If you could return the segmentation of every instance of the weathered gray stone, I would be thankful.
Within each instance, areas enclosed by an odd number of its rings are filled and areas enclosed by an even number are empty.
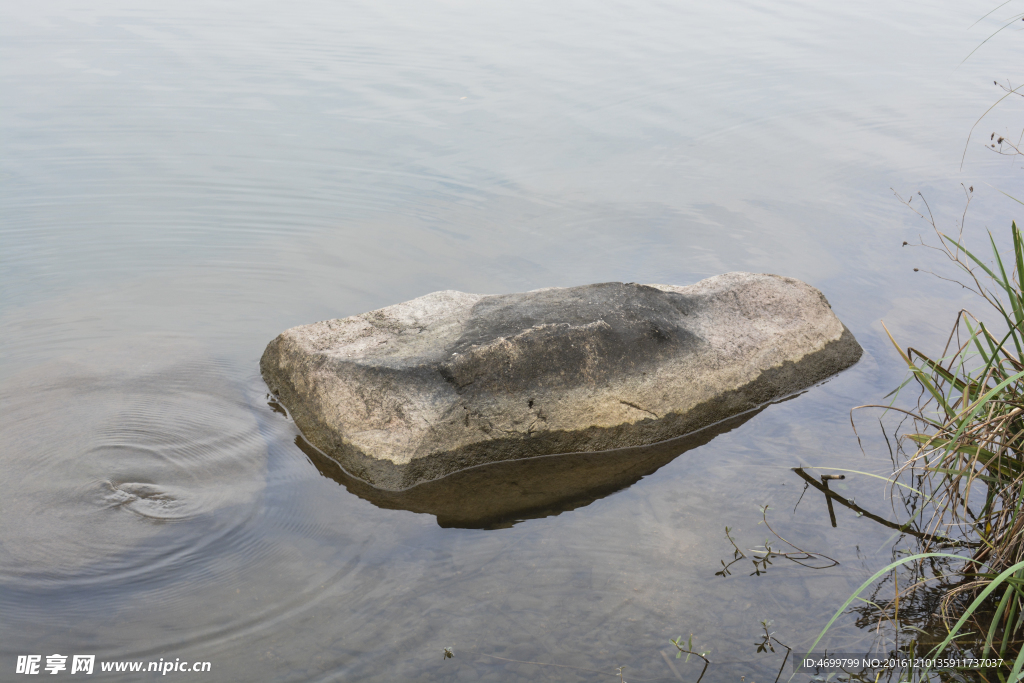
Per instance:
[[[857,362],[862,350],[818,290],[792,278],[731,272],[688,286],[607,283],[488,297],[446,290],[350,318],[326,321],[287,330],[269,344],[261,360],[262,375],[309,441],[354,475],[381,489],[400,490],[477,465],[547,454],[588,452],[650,444],[689,433],[819,382]]]

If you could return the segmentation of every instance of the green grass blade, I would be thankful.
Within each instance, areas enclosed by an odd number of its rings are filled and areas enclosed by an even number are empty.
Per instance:
[[[977,415],[987,404],[993,398],[1008,386],[1024,378],[1024,370],[1011,376],[1001,382],[975,402],[966,417],[961,420],[957,430],[953,435],[952,440],[957,441],[962,436],[966,426],[972,422]]]
[[[1001,617],[1005,612],[1008,607],[1011,597],[1015,591],[1011,583],[1007,587],[991,622],[986,638],[981,659],[987,658],[993,644],[995,633]]]
[[[809,656],[834,623],[853,602],[859,598],[860,593],[869,587],[878,579],[890,571],[904,564],[922,559],[936,557],[947,557],[969,562],[976,562],[972,559],[949,553],[920,553],[891,563],[874,574],[857,589],[841,606],[821,631],[807,651]]]
[[[931,651],[936,655],[941,654],[957,635],[962,627],[988,597],[993,592],[1009,577],[1024,567],[1024,562],[1019,562],[1002,572],[986,586],[965,610],[963,614],[950,631],[944,640]],[[1019,672],[1019,667],[1015,667],[1014,672],[1011,672],[1010,680],[1016,680],[1015,674]],[[1024,661],[1024,659],[1018,658],[1018,664]]]
[[[997,282],[1007,295],[1014,313],[1014,319],[1015,325],[1010,325],[1011,329],[1021,325],[1024,320],[1024,313],[1021,309],[1021,303],[1019,299],[1015,294],[1011,278],[1009,278],[1004,267],[1002,259],[991,232],[989,232],[990,244],[1001,274],[1002,280],[996,279]]]
[[[956,412],[948,404],[942,392],[932,384],[926,373],[916,366],[891,335],[884,323],[881,323],[886,332],[890,340],[900,355],[907,364],[911,372],[916,376],[918,380],[928,391],[942,408],[946,411],[947,415],[956,415]]]
[[[962,251],[977,265],[981,268],[994,280],[998,281],[997,275],[983,262],[956,240],[944,234],[940,236],[961,251]]]
[[[1010,681],[1016,682],[1020,680],[1020,673],[1023,666],[1024,668],[1024,648],[1022,650],[1015,660],[1014,666],[1007,680]]]
[[[1011,230],[1014,247],[1014,252],[1016,263],[1016,271],[1018,286],[1020,283],[1020,277],[1024,272],[1024,245],[1022,245],[1022,239],[1021,234],[1017,226],[1015,221],[1011,221]],[[1020,306],[1020,294],[1019,289],[1014,289],[1012,294]]]

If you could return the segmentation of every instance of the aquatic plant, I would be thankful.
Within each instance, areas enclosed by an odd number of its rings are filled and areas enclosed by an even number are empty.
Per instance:
[[[701,659],[704,663],[700,674],[695,683],[700,683],[708,668],[711,663],[707,656],[711,653],[711,649],[703,650],[698,650],[694,649],[693,640],[693,634],[691,633],[688,640],[684,643],[681,635],[669,642],[677,648],[676,658],[680,659],[684,653],[686,656],[685,662],[689,662],[691,656],[695,656]]]
[[[799,565],[812,569],[826,569],[839,565],[838,561],[821,553],[803,550],[781,536],[772,528],[768,521],[767,514],[769,505],[759,506],[762,516],[762,521],[757,524],[764,524],[768,530],[775,538],[794,549],[790,551],[776,549],[771,538],[766,538],[762,546],[748,550],[754,557],[750,558],[740,548],[732,536],[730,527],[725,526],[725,536],[734,549],[733,556],[730,562],[720,561],[722,569],[714,574],[724,578],[732,575],[731,567],[742,560],[751,559],[754,571],[749,574],[753,576],[759,576],[766,573],[768,568],[772,563],[772,559],[784,559]]]

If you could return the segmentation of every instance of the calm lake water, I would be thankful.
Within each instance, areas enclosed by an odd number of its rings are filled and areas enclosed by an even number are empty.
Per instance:
[[[212,674],[167,674],[174,679],[223,681],[610,681],[620,665],[627,681],[695,681],[700,667],[674,659],[670,638],[691,633],[714,663],[704,681],[773,681],[782,655],[755,653],[763,618],[787,645],[806,648],[849,592],[890,558],[893,532],[842,507],[832,528],[823,498],[790,469],[802,465],[888,473],[892,468],[885,445],[864,413],[865,454],[849,426],[850,407],[879,400],[904,377],[879,320],[903,343],[934,349],[966,299],[959,288],[911,270],[941,266],[927,251],[900,247],[929,228],[891,195],[923,191],[943,226],[952,226],[964,208],[963,183],[975,188],[967,232],[976,242],[988,227],[1001,239],[1020,206],[999,192],[1023,194],[1021,165],[982,148],[991,132],[1020,134],[1022,108],[1009,100],[969,131],[1001,94],[992,81],[1019,78],[1020,38],[1014,26],[959,65],[1018,6],[1010,5],[972,27],[996,2],[817,3],[779,0],[703,3],[359,2],[0,2],[0,680],[14,680],[17,655],[95,654],[98,660],[209,660]],[[781,273],[817,285],[866,349],[860,364],[823,385],[649,459],[596,492],[571,488],[580,462],[526,472],[470,473],[458,481],[473,492],[520,475],[536,492],[534,510],[466,513],[443,487],[413,500],[381,499],[308,453],[293,424],[270,404],[257,365],[265,344],[287,327],[362,312],[442,289],[495,293],[608,281],[686,284],[731,270]],[[773,528],[799,546],[835,557],[841,565],[817,571],[779,560],[759,576],[745,559],[726,577],[715,575],[733,555],[724,526],[745,550],[765,542],[759,506],[767,504]],[[853,475],[836,488],[880,516],[897,520],[881,481]],[[873,634],[842,617],[831,644],[845,651],[868,650]],[[117,680],[152,680],[152,674],[99,674]]]

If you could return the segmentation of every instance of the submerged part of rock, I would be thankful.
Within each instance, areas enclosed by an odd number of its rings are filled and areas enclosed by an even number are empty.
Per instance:
[[[590,453],[561,454],[493,463],[471,468],[400,491],[389,491],[376,488],[348,474],[333,460],[298,436],[295,442],[322,475],[339,483],[352,493],[382,508],[403,510],[434,515],[440,527],[487,529],[509,528],[524,520],[542,518],[581,508],[630,486],[655,472],[689,450],[705,445],[719,435],[733,430],[758,414],[761,409],[755,409],[696,432],[648,446],[626,448]]]
[[[295,327],[270,342],[261,360],[262,375],[310,443],[337,460],[350,473],[383,490],[402,490],[476,465],[552,454],[590,452],[647,445],[683,435],[812,385],[854,364],[862,350],[818,290],[797,280],[773,275],[730,273],[685,286],[608,283],[489,296],[443,291],[358,316]]]

